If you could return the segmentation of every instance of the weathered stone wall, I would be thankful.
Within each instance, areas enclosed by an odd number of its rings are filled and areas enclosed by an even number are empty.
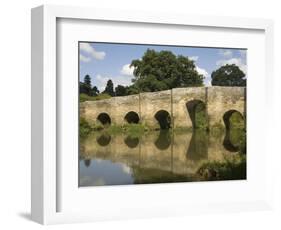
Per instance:
[[[222,87],[215,86],[211,87],[199,87],[177,88],[170,90],[147,93],[142,93],[135,95],[119,97],[115,97],[108,99],[97,101],[89,101],[80,103],[80,116],[81,116],[91,123],[97,122],[97,118],[100,113],[106,113],[110,116],[112,124],[123,125],[126,123],[124,118],[128,112],[134,111],[138,114],[141,122],[152,128],[159,127],[158,121],[155,119],[155,115],[158,111],[163,110],[167,111],[170,115],[172,119],[172,126],[176,128],[181,127],[192,128],[192,123],[187,108],[187,103],[193,100],[201,101],[205,103],[210,127],[224,125],[223,116],[227,111],[232,110],[239,111],[242,115],[246,116],[246,92],[245,87]]]
[[[244,87],[208,87],[207,94],[207,112],[209,120],[209,123],[210,127],[215,126],[224,126],[223,117],[223,115],[227,112],[231,110],[235,110],[239,112],[245,117],[246,115],[246,88]]]

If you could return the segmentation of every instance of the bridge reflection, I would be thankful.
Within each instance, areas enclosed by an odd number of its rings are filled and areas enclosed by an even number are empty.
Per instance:
[[[178,175],[190,175],[195,173],[204,162],[211,161],[223,161],[226,155],[232,154],[239,151],[238,145],[228,132],[224,136],[224,132],[213,134],[204,131],[196,130],[192,132],[173,132],[169,130],[148,132],[138,137],[134,137],[122,134],[112,136],[106,133],[97,132],[89,136],[81,142],[80,149],[80,159],[84,160],[85,166],[89,167],[91,159],[110,160],[108,161],[122,163],[132,168],[156,170],[174,173]]]

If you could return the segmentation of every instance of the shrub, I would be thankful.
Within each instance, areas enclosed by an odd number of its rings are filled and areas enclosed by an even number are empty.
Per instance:
[[[90,125],[84,118],[80,118],[79,125],[79,133],[80,137],[84,137],[88,135],[93,129]]]
[[[204,164],[198,169],[197,174],[201,177],[206,180],[229,180],[246,179],[246,156],[243,154],[238,154],[233,156],[229,157],[229,159],[225,159],[225,161],[221,162],[218,161],[208,162]]]

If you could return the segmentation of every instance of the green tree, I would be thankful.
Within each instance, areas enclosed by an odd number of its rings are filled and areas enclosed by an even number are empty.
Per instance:
[[[127,92],[126,87],[125,87],[121,85],[117,85],[119,86],[115,87],[115,95],[118,96],[123,96],[127,95]]]
[[[84,78],[84,82],[79,82],[79,85],[80,95],[81,93],[86,94],[90,96],[92,96],[91,80],[90,76],[88,75],[87,74]]]
[[[92,89],[92,96],[97,96],[100,92],[96,86],[95,85]]]
[[[115,95],[114,90],[114,86],[112,80],[108,80],[107,83],[107,84],[103,93],[106,93],[110,95],[110,96],[114,96]]]
[[[133,85],[127,86],[126,89],[126,94],[129,95],[138,94],[139,93],[139,89],[137,87],[137,85],[136,87],[133,83]]]
[[[203,86],[203,76],[198,73],[195,66],[194,61],[184,56],[180,55],[176,56],[172,52],[168,51],[162,51],[158,52],[149,48],[144,54],[141,59],[133,60],[130,66],[134,68],[134,73],[135,77],[133,79],[134,86],[140,90],[138,91],[149,91],[151,92],[169,89],[178,87],[199,86]]]
[[[90,88],[91,88],[91,79],[89,75],[86,75],[84,78],[84,84]]]
[[[218,69],[212,72],[211,76],[212,80],[211,82],[213,86],[246,86],[246,81],[244,72],[237,66],[234,64],[228,65],[230,64],[225,64],[227,65],[222,66]]]

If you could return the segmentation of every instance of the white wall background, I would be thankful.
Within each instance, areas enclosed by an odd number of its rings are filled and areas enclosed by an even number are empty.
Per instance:
[[[29,220],[30,206],[30,9],[41,4],[48,4],[75,5],[108,8],[139,10],[208,15],[215,15],[270,18],[275,20],[275,76],[281,76],[280,68],[281,62],[281,36],[281,18],[279,1],[269,0],[252,1],[238,0],[234,1],[216,0],[207,1],[199,0],[174,0],[170,1],[134,0],[78,0],[51,0],[47,1],[25,0],[8,0],[1,2],[0,15],[1,19],[0,66],[1,75],[0,96],[1,101],[0,108],[0,155],[0,177],[1,181],[0,198],[0,221],[1,229],[36,229],[41,227]],[[276,179],[275,192],[275,200],[276,206],[274,211],[249,213],[239,213],[228,215],[213,215],[191,216],[175,218],[105,222],[88,224],[52,226],[46,227],[54,229],[75,229],[80,228],[91,229],[95,228],[104,229],[172,229],[180,228],[189,229],[257,229],[280,229],[281,225],[280,217],[281,213],[281,169],[280,165],[281,159],[281,152],[278,148],[279,141],[277,130],[275,134],[276,142],[275,150],[273,154],[275,163],[274,167]],[[281,98],[281,80],[277,78],[275,85],[276,97]],[[281,117],[280,108],[275,109],[276,128],[280,128],[280,123],[276,118]]]

